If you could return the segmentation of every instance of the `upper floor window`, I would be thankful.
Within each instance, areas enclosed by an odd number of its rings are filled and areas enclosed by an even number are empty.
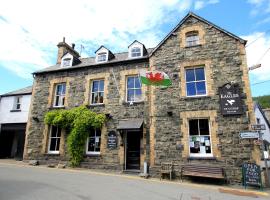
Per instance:
[[[100,154],[101,135],[101,130],[99,129],[90,129],[89,136],[87,139],[86,152],[88,154]]]
[[[141,57],[141,48],[139,47],[133,47],[131,50],[131,57]]]
[[[51,126],[50,128],[50,132],[48,146],[48,153],[53,153],[58,154],[59,152],[60,145],[61,133],[61,129],[55,126]]]
[[[208,119],[190,119],[189,122],[189,144],[190,154],[193,156],[207,156],[212,155],[211,146],[211,140],[209,128],[209,123]]]
[[[71,58],[67,58],[63,59],[62,63],[63,61],[62,66],[65,67],[71,66]]]
[[[199,67],[195,68],[185,69],[186,87],[186,95],[189,96],[201,96],[206,95],[206,84],[204,68],[203,67]]]
[[[13,109],[16,110],[21,110],[21,103],[22,97],[20,96],[19,96],[15,97],[15,99]]]
[[[137,102],[142,100],[142,95],[141,84],[138,76],[128,76],[127,79],[127,88],[126,92],[127,90],[126,98],[127,102]]]
[[[103,62],[107,61],[107,53],[105,52],[101,52],[103,53],[98,53],[97,58],[97,62]]]
[[[63,107],[65,104],[66,87],[66,83],[59,83],[61,84],[57,84],[55,87],[55,92],[54,103],[54,107]]]
[[[94,80],[93,82],[92,80],[91,99],[91,104],[102,104],[104,99],[104,80]]]
[[[187,33],[186,34],[186,45],[187,47],[199,45],[199,35],[197,31],[192,31]]]

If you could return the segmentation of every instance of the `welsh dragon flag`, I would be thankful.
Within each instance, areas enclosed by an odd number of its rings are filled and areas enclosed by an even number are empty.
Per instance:
[[[167,74],[163,72],[157,71],[150,71],[142,70],[141,69],[140,74],[141,83],[148,85],[163,86],[167,86],[167,87],[171,85],[172,83]]]

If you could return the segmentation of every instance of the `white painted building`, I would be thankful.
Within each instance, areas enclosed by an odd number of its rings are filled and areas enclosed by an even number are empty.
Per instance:
[[[0,95],[0,158],[14,158],[22,159],[24,145],[26,124],[28,120],[28,116],[30,105],[31,100],[32,86],[28,86],[30,87],[23,88],[15,91]]]

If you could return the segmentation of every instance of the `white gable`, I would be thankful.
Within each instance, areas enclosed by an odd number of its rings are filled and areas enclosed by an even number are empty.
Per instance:
[[[104,48],[106,47],[101,47],[96,53],[96,61],[97,63],[104,62],[108,61],[109,52],[108,49]],[[98,59],[101,54],[106,54],[106,56],[105,60],[100,61],[99,59]]]
[[[136,41],[130,45],[129,48],[129,58],[134,58],[134,56],[132,56],[132,49],[136,48],[140,48],[140,56],[135,56],[138,57],[142,57],[143,55],[143,45],[140,43]]]

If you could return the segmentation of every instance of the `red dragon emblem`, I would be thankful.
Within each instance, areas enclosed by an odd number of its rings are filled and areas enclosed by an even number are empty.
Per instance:
[[[159,72],[154,73],[156,72],[150,72],[146,74],[146,77],[152,82],[159,82],[163,80],[164,78],[164,77],[163,73]]]

